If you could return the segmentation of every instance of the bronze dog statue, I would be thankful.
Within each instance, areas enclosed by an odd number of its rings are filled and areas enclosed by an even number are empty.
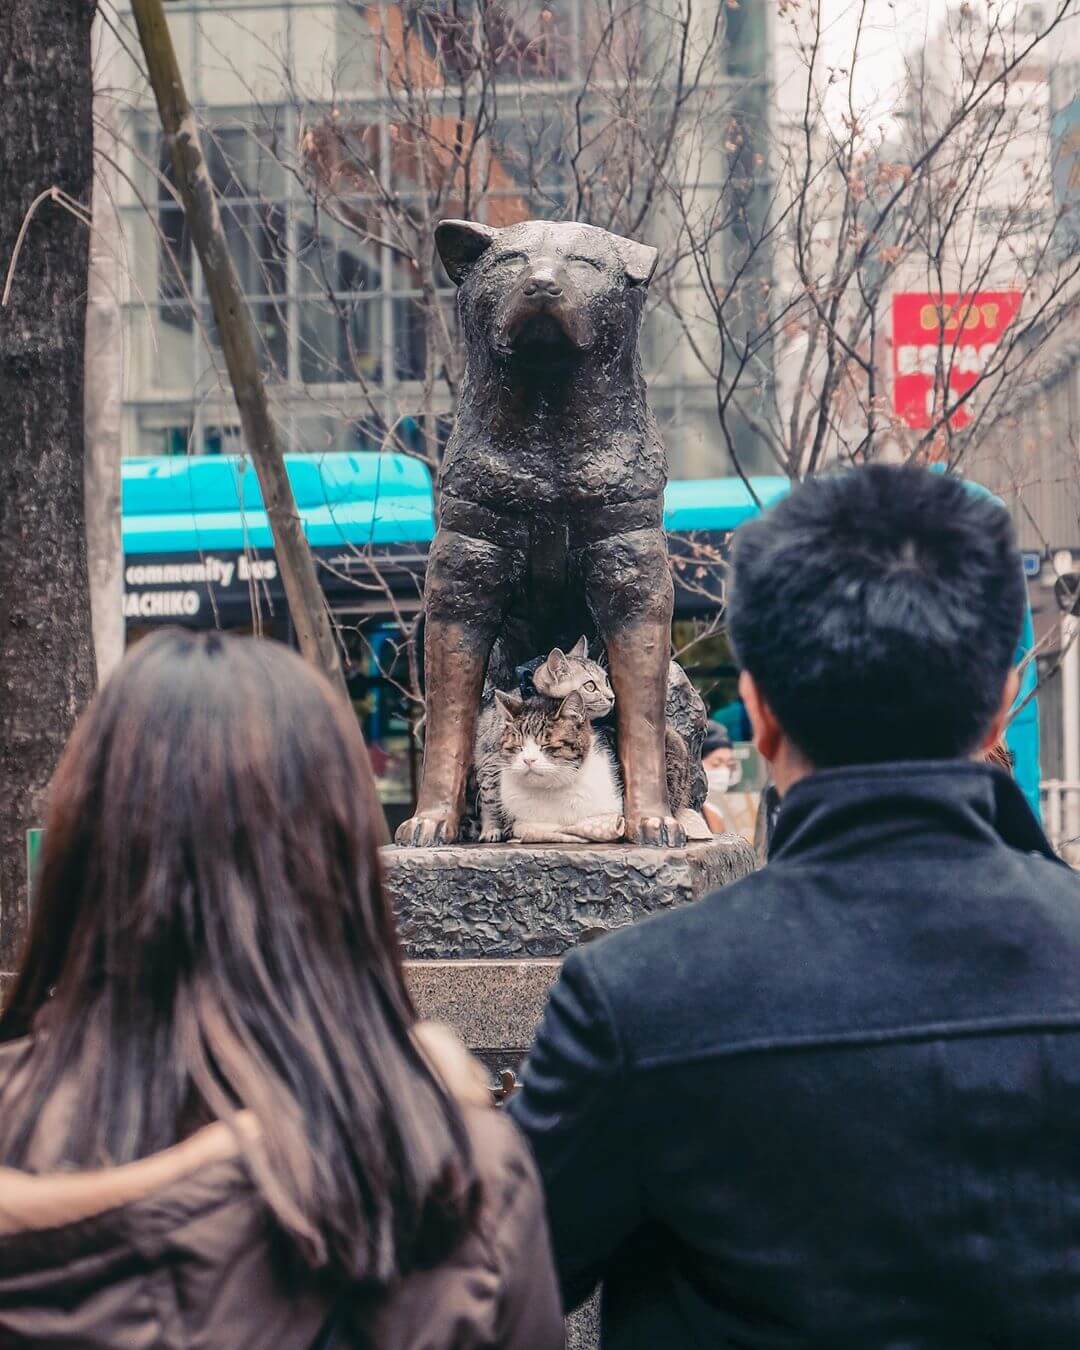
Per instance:
[[[623,777],[626,839],[654,846],[683,844],[685,833],[672,815],[665,782],[665,707],[673,597],[663,522],[666,452],[647,400],[637,346],[647,287],[656,265],[657,250],[586,225],[532,221],[499,230],[471,222],[443,221],[436,230],[437,249],[458,291],[459,317],[468,354],[457,421],[447,447],[440,482],[439,523],[428,561],[425,589],[426,748],[417,811],[396,833],[400,845],[448,844],[457,838],[485,673],[496,687],[512,687],[514,667],[556,646],[569,646],[583,632],[597,634],[606,646],[618,717],[617,747]]]

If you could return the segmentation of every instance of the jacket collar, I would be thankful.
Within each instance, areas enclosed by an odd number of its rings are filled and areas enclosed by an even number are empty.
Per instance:
[[[1060,862],[1014,780],[1000,769],[980,763],[948,760],[861,765],[819,771],[795,784],[783,798],[769,853],[769,862],[837,858],[886,849],[894,855],[962,842],[1004,845]]]

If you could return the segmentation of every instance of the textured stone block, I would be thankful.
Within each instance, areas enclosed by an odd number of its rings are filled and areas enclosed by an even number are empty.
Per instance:
[[[420,1016],[452,1025],[473,1052],[524,1050],[529,1046],[546,1001],[547,994],[558,973],[560,962],[555,959],[535,960],[465,960],[407,961],[406,978]]]
[[[407,956],[414,959],[520,957],[555,957],[584,940],[701,896],[753,870],[755,856],[747,843],[738,836],[726,835],[707,843],[695,843],[679,849],[650,849],[624,845],[462,845],[415,849],[386,848],[382,852],[387,886],[398,918],[399,931]]]

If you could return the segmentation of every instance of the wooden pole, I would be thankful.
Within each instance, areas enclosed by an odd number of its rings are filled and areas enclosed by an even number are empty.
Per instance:
[[[253,322],[228,247],[213,186],[202,152],[196,121],[186,93],[161,0],[132,0],[132,8],[191,237],[198,253],[246,443],[259,480],[290,613],[302,655],[325,674],[345,698],[347,694],[338,647],[295,500],[259,366]],[[381,811],[377,828],[380,843],[389,843],[389,832]],[[365,747],[366,767],[375,801],[375,782]]]

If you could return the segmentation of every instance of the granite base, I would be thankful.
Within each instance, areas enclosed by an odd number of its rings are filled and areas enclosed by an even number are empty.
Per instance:
[[[386,881],[406,955],[412,959],[556,957],[581,942],[648,915],[696,899],[754,869],[754,854],[740,836],[728,835],[676,849],[650,849],[624,845],[462,845],[417,849],[382,849]]]

